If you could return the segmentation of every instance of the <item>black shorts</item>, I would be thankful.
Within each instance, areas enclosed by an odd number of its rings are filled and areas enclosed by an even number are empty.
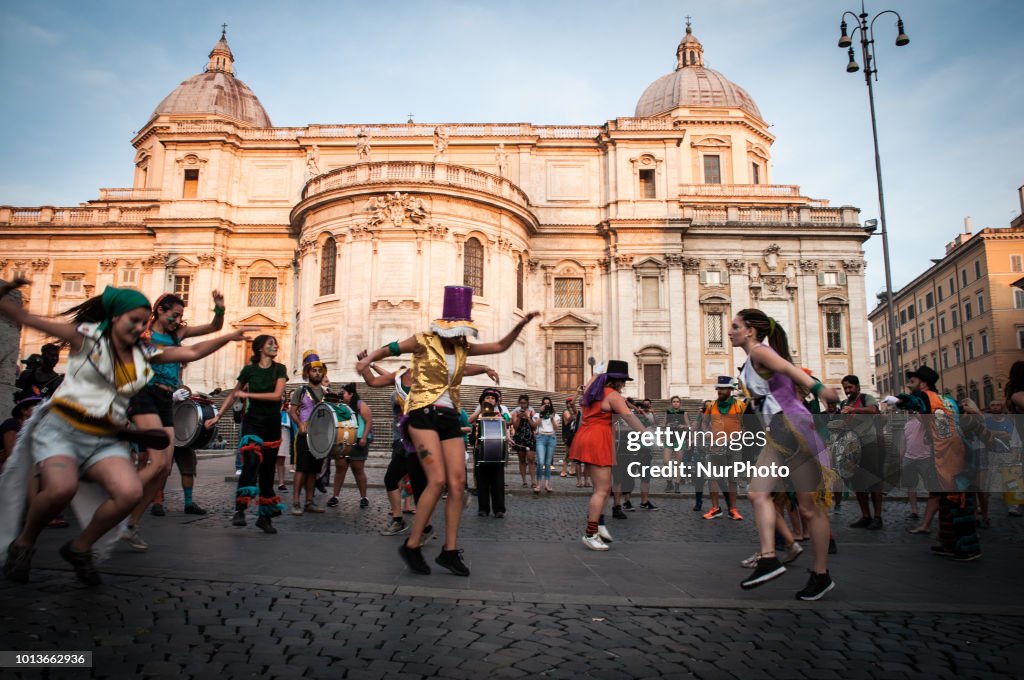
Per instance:
[[[180,475],[184,475],[195,476],[197,468],[197,456],[194,449],[188,448],[175,447],[173,451],[173,459],[178,468]]]
[[[297,472],[302,473],[319,475],[322,468],[323,460],[315,458],[310,451],[308,445],[307,434],[300,433],[295,436],[294,443],[296,458],[295,468]]]
[[[158,414],[162,427],[173,427],[173,402],[172,393],[160,387],[150,384],[142,388],[129,402],[128,413],[130,417],[145,414]]]
[[[441,441],[463,437],[459,415],[453,408],[431,405],[414,410],[409,413],[407,422],[409,427],[424,430],[430,430],[436,432]]]

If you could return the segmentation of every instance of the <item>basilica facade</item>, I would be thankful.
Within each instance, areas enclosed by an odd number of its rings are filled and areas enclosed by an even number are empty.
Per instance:
[[[26,276],[34,281],[25,294],[31,312],[52,316],[111,285],[136,287],[151,297],[174,291],[187,299],[186,319],[204,323],[212,314],[211,291],[225,293],[228,325],[254,327],[281,340],[281,359],[296,377],[303,350],[314,348],[327,363],[333,382],[354,377],[355,354],[424,329],[440,314],[445,284],[466,284],[475,290],[473,315],[484,339],[498,339],[531,309],[543,311],[508,353],[489,359],[507,386],[557,391],[573,389],[590,375],[589,362],[617,358],[630,362],[634,395],[712,397],[717,375],[734,375],[744,358],[730,347],[727,332],[734,312],[747,306],[761,307],[787,329],[795,361],[831,384],[851,371],[870,379],[861,229],[857,209],[803,196],[798,186],[772,184],[772,134],[750,94],[704,63],[704,47],[687,26],[671,72],[654,81],[642,94],[632,115],[593,125],[557,126],[520,123],[374,123],[275,127],[254,93],[234,75],[234,56],[222,34],[203,73],[190,77],[166,97],[134,138],[134,187],[99,190],[99,198],[76,207],[0,207],[0,277]],[[247,352],[239,345],[187,368],[186,379],[195,390],[231,387]],[[35,351],[44,339],[28,330],[22,336],[21,357]]]

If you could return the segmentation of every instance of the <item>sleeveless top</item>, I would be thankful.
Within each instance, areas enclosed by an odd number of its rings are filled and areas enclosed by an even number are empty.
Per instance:
[[[159,384],[176,389],[180,386],[180,373],[181,365],[179,361],[170,363],[156,364],[152,365],[153,377],[149,380],[150,384]],[[175,336],[151,331],[148,344],[153,347],[159,349],[170,346],[180,346],[180,340]]]

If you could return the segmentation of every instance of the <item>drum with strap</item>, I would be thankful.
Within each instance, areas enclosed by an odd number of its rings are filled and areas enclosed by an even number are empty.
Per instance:
[[[321,402],[312,409],[307,426],[307,442],[311,455],[317,459],[325,459],[338,446],[340,455],[346,455],[357,442],[358,425],[355,415],[349,407],[342,403]]]
[[[173,407],[174,445],[179,448],[198,449],[205,448],[215,437],[217,430],[216,426],[208,429],[204,427],[204,423],[217,415],[218,411],[212,400],[205,396],[196,394],[182,401],[175,402]]]
[[[506,423],[502,417],[482,417],[477,422],[477,434],[475,452],[476,464],[503,464],[507,463],[508,449],[506,439]]]

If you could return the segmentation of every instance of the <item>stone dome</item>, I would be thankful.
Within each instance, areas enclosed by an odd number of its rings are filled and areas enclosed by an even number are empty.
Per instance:
[[[677,63],[676,70],[654,81],[642,94],[635,109],[635,117],[656,117],[679,107],[738,108],[762,120],[761,113],[751,96],[741,87],[734,83],[717,71],[704,67],[702,43],[692,34],[691,26],[687,23],[686,34],[677,49]]]
[[[223,34],[209,55],[210,59],[205,72],[186,79],[158,104],[153,113],[153,117],[164,114],[217,114],[232,118],[257,127],[273,127],[270,119],[257,97],[245,83],[235,77],[233,71],[233,56]]]

